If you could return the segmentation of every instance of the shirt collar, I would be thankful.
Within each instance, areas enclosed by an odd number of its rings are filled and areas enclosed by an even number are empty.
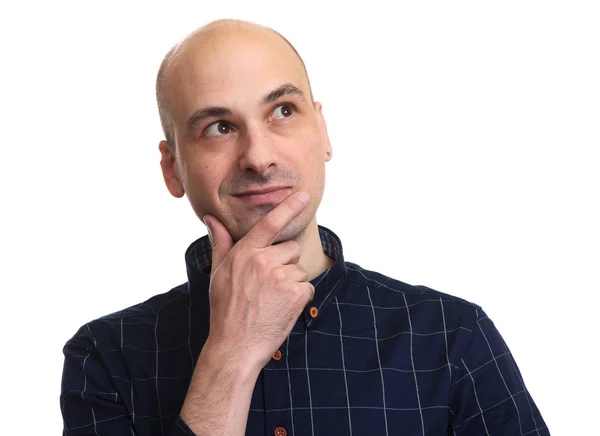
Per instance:
[[[315,289],[315,297],[306,307],[301,317],[308,328],[315,319],[309,314],[310,308],[316,307],[319,314],[324,310],[335,292],[344,281],[347,271],[343,256],[342,244],[338,236],[330,230],[322,226],[318,226],[323,252],[335,262],[328,269],[311,281]],[[193,242],[186,251],[185,258],[188,280],[188,285],[192,306],[209,306],[209,296],[208,292],[210,281],[210,275],[212,256],[212,248],[207,235]]]

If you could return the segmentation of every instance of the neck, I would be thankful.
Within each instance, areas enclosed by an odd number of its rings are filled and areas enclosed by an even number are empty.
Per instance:
[[[323,250],[315,216],[306,228],[304,232],[296,239],[301,246],[301,255],[299,265],[308,272],[308,281],[312,280],[317,277],[329,268],[334,262],[334,260],[328,257]]]

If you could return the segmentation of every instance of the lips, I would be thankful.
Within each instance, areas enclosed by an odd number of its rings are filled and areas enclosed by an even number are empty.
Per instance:
[[[258,189],[252,189],[233,195],[234,198],[243,203],[250,206],[255,205],[279,203],[292,194],[292,188],[288,186],[275,186],[273,187],[266,187]]]
[[[236,196],[260,195],[269,193],[284,189],[289,189],[289,187],[287,186],[278,186],[274,187],[268,187],[266,188],[249,190],[235,195]]]

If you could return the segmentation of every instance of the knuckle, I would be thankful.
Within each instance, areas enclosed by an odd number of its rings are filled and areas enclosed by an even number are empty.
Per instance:
[[[283,269],[281,268],[275,268],[272,273],[272,277],[275,282],[280,283],[285,281],[287,277],[287,275]]]
[[[260,270],[262,270],[266,269],[269,263],[269,259],[263,252],[259,252],[253,257],[254,263]]]
[[[298,205],[302,203],[294,197],[287,201],[280,204],[282,204],[282,208],[287,212],[285,213],[291,213],[295,212],[298,208]]]
[[[309,302],[314,298],[314,287],[309,283],[299,283],[295,288],[295,292],[298,303],[303,306]]]
[[[291,240],[286,242],[287,245],[286,248],[289,251],[285,254],[287,255],[289,259],[289,263],[297,264],[298,266],[298,263],[301,257],[301,250],[300,245],[295,241]]]
[[[265,230],[272,233],[273,232],[278,232],[279,230],[279,226],[278,222],[277,217],[272,214],[268,214],[263,217],[263,226]]]
[[[312,286],[308,281],[308,271],[299,264],[296,264],[295,266],[299,276],[302,280],[301,281],[305,282],[309,285]]]
[[[300,244],[295,240],[288,240],[286,243],[289,245],[290,251],[295,252],[299,252],[301,248]]]
[[[308,291],[310,299],[309,301],[312,301],[314,298],[315,293],[315,289],[313,285],[309,283],[308,284]]]

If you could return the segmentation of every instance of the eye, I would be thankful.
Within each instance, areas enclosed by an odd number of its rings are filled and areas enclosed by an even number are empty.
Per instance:
[[[276,107],[273,112],[273,117],[276,119],[281,119],[289,117],[294,113],[294,107],[290,104],[283,104]]]
[[[233,129],[228,123],[221,121],[213,123],[206,127],[203,133],[207,136],[221,136],[230,133]]]

